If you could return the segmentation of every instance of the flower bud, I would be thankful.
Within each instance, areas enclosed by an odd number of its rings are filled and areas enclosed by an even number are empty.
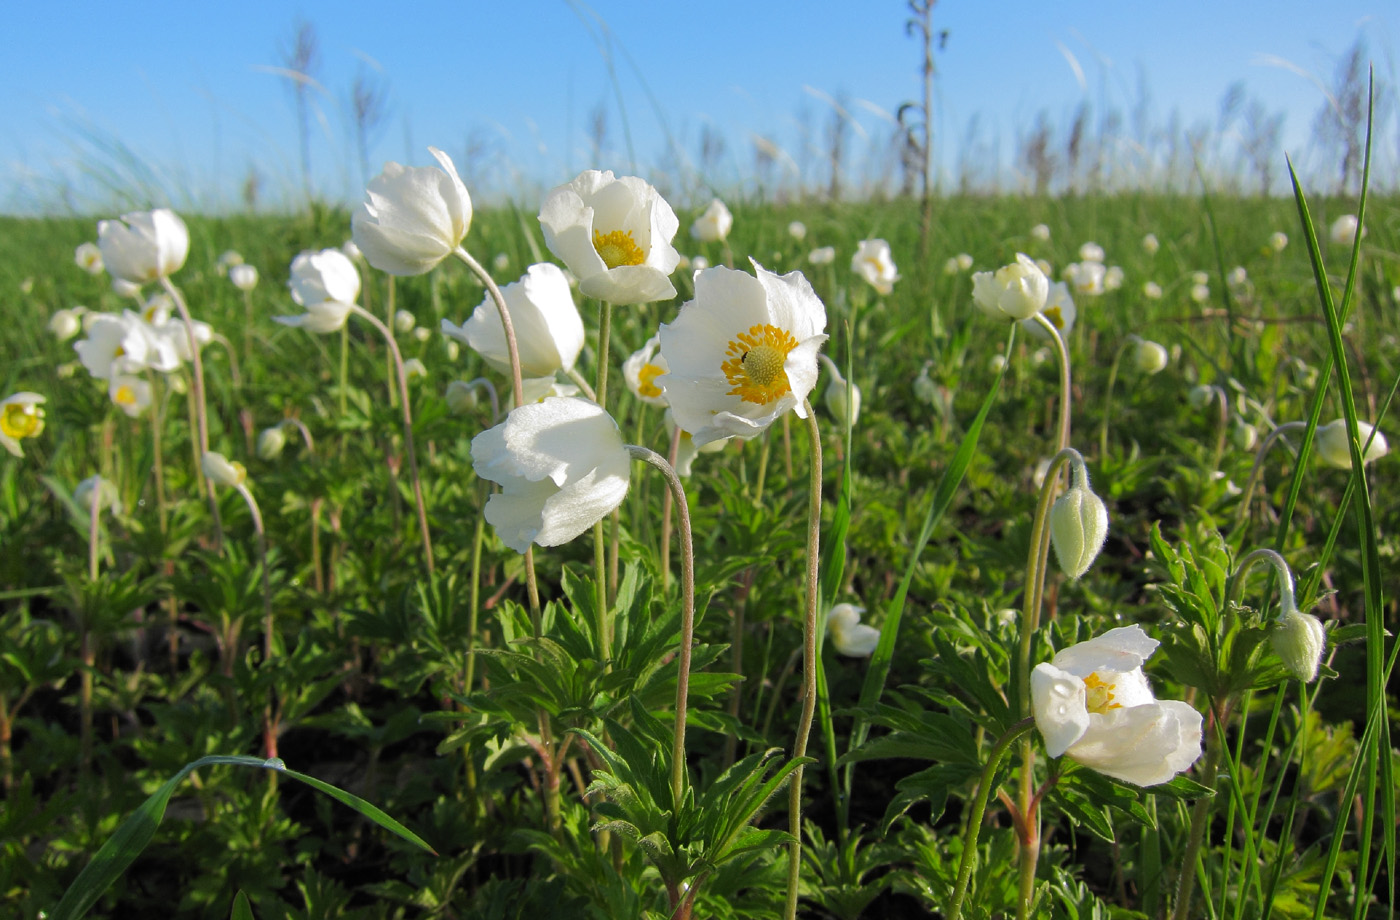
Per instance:
[[[1269,236],[1268,246],[1274,253],[1281,252],[1287,247],[1289,240],[1286,234],[1280,231],[1276,231]]]
[[[1105,541],[1108,528],[1108,518],[1105,505],[1087,486],[1087,478],[1083,478],[1055,501],[1050,512],[1051,537],[1062,571],[1075,580],[1084,574],[1098,555]]]
[[[1325,628],[1317,617],[1295,611],[1287,614],[1276,621],[1270,633],[1270,640],[1275,652],[1291,675],[1308,684],[1316,679],[1326,644]]]
[[[454,380],[449,383],[446,389],[445,396],[446,402],[450,412],[455,415],[465,414],[474,410],[478,404],[478,399],[475,387],[466,381]]]
[[[48,330],[61,341],[66,341],[77,335],[82,329],[82,307],[70,309],[60,309],[52,315],[48,324]]]
[[[231,462],[220,453],[210,451],[203,454],[201,462],[201,466],[205,475],[212,483],[232,488],[242,485],[246,479],[246,470],[242,464],[236,461]]]
[[[407,333],[413,330],[416,325],[416,320],[412,312],[404,309],[399,309],[394,316],[394,327],[397,332],[402,333]]]
[[[1155,255],[1160,248],[1160,244],[1155,234],[1149,233],[1143,237],[1141,242],[1142,248],[1147,255]]]
[[[833,377],[829,382],[824,393],[825,405],[835,419],[844,425],[848,416],[848,407],[847,403],[848,385],[846,381]],[[849,410],[849,423],[854,427],[859,416],[861,405],[861,393],[859,387],[852,382],[849,386],[850,403]]]
[[[276,459],[281,453],[286,443],[286,436],[282,426],[278,425],[263,430],[259,435],[256,447],[256,452],[261,459],[269,461]]]
[[[259,273],[255,266],[247,264],[231,265],[228,270],[228,278],[236,288],[246,293],[252,291],[257,285],[259,278]]]
[[[1240,418],[1236,418],[1232,428],[1231,437],[1236,447],[1245,452],[1252,452],[1258,444],[1258,432],[1256,427]]]
[[[84,511],[91,512],[94,498],[99,502],[99,511],[109,509],[118,514],[123,510],[115,485],[111,480],[95,475],[78,483],[72,494],[75,503]]]
[[[1042,223],[1034,226],[1030,232],[1031,237],[1042,242],[1050,240],[1051,234],[1050,229],[1047,224]]]
[[[807,234],[807,228],[805,224],[800,221],[793,221],[789,223],[787,230],[789,235],[796,241],[800,242],[804,240]]]
[[[1323,462],[1331,466],[1343,469],[1350,469],[1352,464],[1345,419],[1338,419],[1317,428],[1316,450],[1319,457]],[[1357,421],[1358,433],[1361,446],[1365,447],[1367,440],[1371,442],[1362,459],[1364,465],[1388,454],[1388,444],[1383,434],[1377,431],[1372,439],[1373,426],[1365,422]]]
[[[1192,409],[1199,410],[1204,408],[1210,404],[1215,395],[1214,388],[1208,385],[1203,384],[1193,387],[1187,394],[1188,403]]]
[[[1026,255],[1018,254],[1016,263],[1004,266],[995,272],[980,272],[973,275],[973,295],[975,303],[985,314],[994,319],[1023,320],[1032,317],[1044,308],[1050,292],[1049,280],[1037,265]]]
[[[1136,343],[1133,356],[1135,364],[1139,371],[1148,374],[1155,374],[1165,369],[1170,358],[1165,347],[1155,342],[1144,340]]]
[[[415,358],[408,358],[404,363],[404,373],[407,380],[412,381],[418,378],[426,377],[428,373],[426,368],[421,359]]]

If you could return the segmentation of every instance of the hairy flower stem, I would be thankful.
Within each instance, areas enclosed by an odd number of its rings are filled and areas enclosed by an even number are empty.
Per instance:
[[[608,589],[605,532],[601,519],[594,527],[595,561],[595,593],[598,621],[599,642],[603,660],[607,661],[610,651],[609,598],[611,593]],[[599,307],[598,356],[595,392],[595,402],[606,411],[607,388],[610,356],[611,321],[612,307],[608,301],[601,301]]]
[[[682,605],[681,639],[678,661],[677,694],[675,708],[675,725],[672,756],[672,789],[674,806],[678,809],[682,800],[686,777],[685,739],[690,667],[694,630],[695,601],[694,596],[694,552],[690,518],[684,487],[673,466],[656,452],[644,447],[626,445],[631,457],[649,463],[663,474],[677,507],[676,519],[681,551]]]
[[[414,494],[427,572],[431,578],[434,573],[433,554],[420,476],[417,463],[412,428],[412,416],[405,371],[402,356],[390,329],[372,314],[357,305],[352,305],[352,311],[372,324],[385,339],[395,368],[399,387],[403,397],[399,402],[402,413],[406,456],[408,463],[411,483]]]
[[[192,319],[182,294],[167,277],[162,276],[159,282],[174,302],[185,328],[193,371],[192,378],[192,399],[196,412],[199,453],[195,462],[197,480],[202,483],[204,479],[200,465],[203,456],[210,451],[204,374],[199,342],[196,338]],[[222,526],[216,497],[212,488],[207,491],[215,528],[215,538],[216,548],[222,546]]]
[[[1280,619],[1297,611],[1292,573],[1284,558],[1276,551],[1266,548],[1261,548],[1250,552],[1240,560],[1233,575],[1228,584],[1225,598],[1227,606],[1242,585],[1250,567],[1261,561],[1269,563],[1273,568],[1279,580]]]
[[[997,741],[991,751],[980,778],[972,808],[968,815],[956,885],[947,920],[959,920],[962,906],[975,862],[978,838],[997,770],[1013,742],[1031,729],[1035,725],[1033,717],[1028,717],[1013,725]]]
[[[821,666],[817,654],[817,629],[819,598],[819,561],[822,488],[822,449],[820,428],[810,402],[804,400],[811,452],[811,472],[809,488],[807,567],[807,602],[804,620],[803,667],[803,705],[793,750],[793,758],[804,758],[815,711],[817,691],[817,669]],[[788,920],[795,920],[801,867],[801,801],[804,767],[798,766],[792,775],[789,794],[789,830],[794,839],[789,845],[788,885],[784,916]]]
[[[245,483],[240,483],[234,487],[243,499],[250,512],[256,537],[260,563],[260,577],[264,608],[263,637],[263,667],[270,666],[274,653],[274,622],[268,563],[268,547],[266,533],[259,506]],[[270,688],[263,715],[265,756],[269,758],[277,757],[277,726],[273,715],[275,691]]]
[[[663,595],[668,585],[670,570],[670,535],[672,527],[672,516],[673,494],[669,488],[662,498],[662,516],[660,536],[660,554],[661,588]],[[679,447],[682,431],[678,426],[672,433],[667,460],[669,465],[674,468],[678,458]]]
[[[1196,879],[1196,869],[1201,847],[1209,820],[1214,797],[1207,795],[1197,799],[1193,806],[1191,823],[1186,849],[1180,864],[1177,886],[1176,901],[1171,920],[1188,920]],[[1199,779],[1200,783],[1210,789],[1215,788],[1221,749],[1219,732],[1208,731],[1206,750]],[[1223,719],[1224,715],[1212,702],[1210,717],[1215,720]]]
[[[1307,429],[1308,422],[1294,421],[1277,426],[1268,435],[1264,437],[1257,450],[1252,468],[1241,495],[1237,513],[1236,528],[1242,526],[1248,518],[1253,492],[1262,474],[1264,460],[1275,441],[1287,432]]]

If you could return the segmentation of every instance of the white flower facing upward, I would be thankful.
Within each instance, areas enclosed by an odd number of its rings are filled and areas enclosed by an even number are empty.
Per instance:
[[[236,461],[230,461],[221,453],[210,451],[203,454],[201,460],[201,467],[205,476],[214,484],[231,488],[235,488],[241,485],[246,481],[247,475],[246,470],[242,464]]]
[[[1024,254],[1018,254],[1016,262],[1002,267],[993,272],[978,272],[973,275],[973,299],[979,309],[993,319],[1017,321],[1032,318],[1046,306],[1050,288],[1049,280],[1035,262]]]
[[[1093,241],[1082,243],[1078,251],[1081,262],[1102,263],[1105,257],[1105,253],[1102,247]]]
[[[900,279],[888,242],[883,239],[876,238],[859,241],[857,252],[852,257],[852,270],[865,280],[882,296],[890,294],[896,281]]]
[[[152,211],[128,213],[119,220],[104,220],[98,222],[98,243],[106,270],[115,278],[139,285],[170,275],[182,267],[187,257],[190,243],[188,229],[182,220],[170,209],[157,209]]]
[[[98,314],[87,330],[87,335],[73,346],[83,365],[94,378],[106,380],[115,375],[133,374],[147,368],[167,374],[179,367],[181,358],[176,336],[170,333],[177,327],[181,340],[187,335],[182,324],[168,324],[172,329],[161,332],[151,326],[136,313],[129,310],[121,314]]]
[[[563,271],[552,263],[540,263],[529,267],[522,279],[505,286],[502,291],[515,331],[523,377],[550,377],[560,370],[568,371],[573,367],[583,347],[585,334],[582,320]],[[478,353],[498,372],[510,374],[510,361],[503,323],[493,299],[488,294],[476,308],[470,318],[459,327],[447,320],[441,322],[442,333],[466,344]]]
[[[692,237],[702,242],[723,242],[734,224],[732,214],[724,203],[716,198],[711,201],[704,213],[693,222],[690,231]]]
[[[1083,261],[1076,263],[1071,263],[1064,268],[1063,276],[1073,288],[1076,293],[1088,296],[1097,296],[1103,294],[1106,288],[1105,284],[1108,270],[1101,262],[1093,261]]]
[[[880,631],[872,626],[860,623],[861,615],[866,609],[846,602],[832,607],[827,622],[827,628],[834,648],[839,654],[850,657],[870,657],[879,643]]]
[[[326,249],[318,252],[304,251],[293,260],[288,285],[293,301],[307,309],[305,313],[294,316],[275,317],[277,322],[323,334],[337,331],[344,326],[352,307],[359,297],[361,285],[359,274],[350,258],[338,249]]]
[[[719,266],[696,273],[695,299],[684,304],[675,322],[660,326],[660,351],[670,370],[656,380],[682,428],[693,433],[697,446],[726,437],[752,438],[789,409],[806,418],[803,404],[818,380],[817,354],[825,339],[826,312],[822,303],[800,271],[780,276],[753,262],[757,276]]]
[[[656,383],[657,379],[668,372],[669,367],[664,355],[657,354],[660,343],[659,335],[654,335],[639,349],[626,359],[623,365],[623,375],[629,390],[640,400],[651,405],[660,406],[668,406],[667,401],[661,387]]]
[[[139,416],[150,406],[152,399],[152,389],[149,382],[139,376],[120,374],[114,374],[109,381],[108,393],[111,401],[129,417],[134,418]]]
[[[628,490],[631,460],[615,422],[601,407],[587,400],[569,397],[551,397],[513,409],[504,422],[477,435],[472,442],[473,468],[479,476],[502,485],[502,491],[489,497],[484,514],[505,545],[523,554],[533,543],[552,547],[574,539],[620,505]]]
[[[579,290],[586,296],[613,303],[634,304],[671,299],[677,294],[669,276],[680,262],[680,255],[671,243],[680,225],[675,213],[654,187],[636,176],[615,177],[611,171],[586,170],[569,183],[549,191],[538,214],[547,246],[579,280]]]
[[[1202,755],[1202,715],[1185,702],[1156,700],[1141,667],[1160,644],[1137,626],[1115,628],[1093,639],[1062,650],[1050,662],[1037,665],[1030,678],[1034,718],[1051,758],[1065,755],[1091,769],[1117,779],[1144,787],[1165,783],[1188,768]]]
[[[8,452],[17,457],[23,457],[23,451],[19,442],[27,438],[35,437],[43,431],[45,414],[41,406],[47,399],[43,396],[34,392],[23,391],[10,395],[0,402],[0,443]]]
[[[473,214],[471,199],[449,156],[434,146],[428,150],[442,167],[406,167],[396,162],[388,162],[381,173],[368,183],[364,200],[352,216],[352,240],[372,267],[392,275],[407,276],[422,274],[432,269],[458,247],[469,230]]]
[[[1337,419],[1327,424],[1319,426],[1316,433],[1316,449],[1318,457],[1327,465],[1342,469],[1351,469],[1352,462],[1345,419]],[[1372,440],[1373,426],[1367,422],[1357,421],[1358,433],[1361,448],[1366,448],[1366,442],[1371,439],[1370,448],[1365,450],[1362,460],[1364,466],[1388,454],[1388,443],[1382,433],[1376,432]]]

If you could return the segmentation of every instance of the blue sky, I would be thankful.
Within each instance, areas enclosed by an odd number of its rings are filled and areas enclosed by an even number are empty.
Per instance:
[[[909,10],[902,0],[682,3],[636,0],[419,3],[305,2],[298,5],[252,0],[236,5],[194,3],[23,4],[7,10],[8,40],[0,70],[0,210],[101,209],[123,194],[133,203],[205,208],[231,207],[251,169],[259,175],[263,204],[294,198],[300,183],[296,121],[287,80],[273,72],[299,18],[315,25],[320,47],[311,156],[316,193],[334,200],[355,200],[363,183],[345,105],[357,71],[386,86],[389,112],[369,156],[374,170],[389,158],[423,165],[429,143],[447,149],[485,198],[528,197],[589,167],[633,169],[622,132],[625,115],[640,175],[663,175],[691,194],[755,188],[754,135],[776,143],[789,173],[805,166],[809,182],[822,181],[821,134],[838,99],[856,121],[848,162],[853,174],[873,175],[891,130],[888,114],[919,96],[918,44],[904,33]],[[1338,61],[1358,37],[1365,39],[1379,76],[1396,84],[1400,8],[1391,0],[1305,0],[1135,3],[942,0],[934,9],[934,27],[950,32],[938,63],[935,153],[945,171],[955,171],[975,116],[982,158],[1009,163],[1017,138],[1042,110],[1063,126],[1082,101],[1131,113],[1146,85],[1152,121],[1165,126],[1174,109],[1186,124],[1214,120],[1225,88],[1238,81],[1271,112],[1286,112],[1285,147],[1306,158],[1312,121]],[[725,152],[708,175],[697,174],[702,133],[723,137]],[[588,128],[599,110],[607,123],[606,144],[595,162]],[[1396,149],[1393,121],[1384,148]]]

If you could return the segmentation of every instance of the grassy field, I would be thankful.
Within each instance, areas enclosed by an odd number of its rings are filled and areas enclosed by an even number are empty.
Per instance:
[[[439,333],[442,319],[461,324],[486,294],[460,263],[399,280],[361,266],[367,311],[400,321],[398,343],[427,372],[408,384],[435,571],[426,572],[402,423],[384,340],[365,323],[325,337],[272,321],[298,312],[285,287],[293,256],[349,239],[349,214],[320,209],[293,216],[186,217],[192,247],[173,283],[220,338],[203,348],[211,449],[244,464],[266,528],[266,566],[247,503],[234,489],[216,488],[218,523],[202,493],[188,367],[150,377],[159,411],[128,418],[47,324],[59,308],[119,311],[136,305],[73,264],[74,247],[97,236],[93,220],[0,220],[1,392],[43,394],[46,428],[0,462],[0,914],[47,917],[121,822],[186,765],[208,755],[268,756],[376,805],[435,850],[432,854],[278,771],[210,765],[175,787],[162,823],[92,909],[95,916],[229,917],[243,891],[255,917],[782,917],[789,881],[788,771],[801,716],[811,448],[805,423],[789,415],[761,437],[698,456],[685,485],[694,536],[696,610],[683,800],[669,800],[681,606],[680,550],[664,550],[666,481],[637,464],[619,514],[570,543],[532,552],[543,608],[531,619],[522,560],[481,516],[492,485],[473,473],[471,438],[496,423],[488,400],[448,405],[448,382],[487,377],[509,406],[509,379]],[[1378,917],[1393,901],[1395,782],[1387,700],[1400,513],[1388,456],[1353,473],[1318,460],[1312,427],[1353,415],[1394,434],[1385,412],[1400,375],[1400,214],[1393,200],[1371,200],[1346,320],[1328,321],[1293,200],[1141,196],[940,200],[922,260],[915,203],[731,205],[736,220],[726,245],[676,238],[689,257],[805,274],[827,308],[827,353],[861,391],[861,411],[850,433],[825,405],[827,369],[811,395],[822,433],[820,605],[857,604],[882,637],[873,657],[842,656],[826,641],[804,776],[800,917],[1013,916],[1057,917]],[[1174,781],[1145,789],[1047,751],[1025,719],[1025,668],[1108,629],[1133,624],[1163,644],[1146,665],[1153,693],[1202,712],[1204,756]],[[973,304],[971,276],[1030,254],[1060,274],[1091,240],[1123,274],[1118,290],[1073,294],[1078,316],[1068,334],[1071,436],[1110,520],[1104,550],[1078,580],[1049,563],[1037,629],[1024,630],[1042,462],[1056,453],[1061,368],[1048,339],[987,319]],[[694,293],[690,271],[676,271],[676,300],[611,310],[609,409],[627,442],[668,453],[661,411],[629,393],[619,368]],[[532,204],[477,214],[464,244],[503,284],[549,256]],[[1293,679],[1274,649],[1280,582],[1251,551],[1276,549],[1297,579],[1297,606],[1330,627],[1321,680]],[[1351,248],[1328,240],[1327,226],[1357,202],[1311,201],[1332,292],[1341,303]],[[882,296],[850,269],[858,241],[886,238],[902,277]],[[94,473],[115,484],[120,510],[102,509],[96,538],[72,491]],[[216,267],[229,249],[262,274],[247,300]],[[595,382],[599,307],[575,292],[589,340],[578,370]],[[306,426],[314,450],[289,423],[279,456],[259,456],[258,434],[288,419]],[[1165,368],[1140,367],[1135,336],[1166,348]],[[832,245],[834,262],[812,265],[810,251]],[[944,271],[963,252],[974,268]]]

